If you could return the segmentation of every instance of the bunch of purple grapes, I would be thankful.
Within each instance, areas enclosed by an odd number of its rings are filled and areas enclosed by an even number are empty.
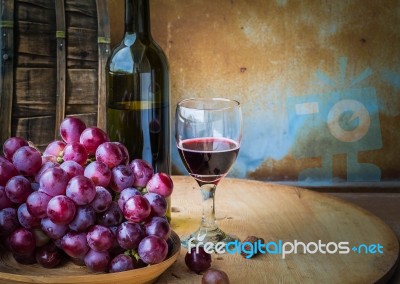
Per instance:
[[[37,263],[47,268],[52,268],[57,266],[69,257],[74,263],[84,264],[93,272],[116,272],[138,268],[162,262],[166,258],[171,247],[171,228],[165,216],[167,209],[166,198],[172,194],[173,184],[171,179],[166,173],[154,173],[153,167],[144,160],[136,159],[130,161],[128,152],[125,146],[118,142],[112,142],[104,131],[96,127],[88,127],[78,118],[68,117],[60,125],[61,140],[50,143],[42,153],[27,141],[19,137],[11,137],[3,145],[4,157],[0,155],[0,250],[9,250],[18,262],[26,264]]]

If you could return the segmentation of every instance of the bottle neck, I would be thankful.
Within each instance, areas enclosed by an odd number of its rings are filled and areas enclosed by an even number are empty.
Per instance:
[[[137,34],[143,37],[151,38],[150,21],[149,0],[125,0],[125,33],[132,34]]]

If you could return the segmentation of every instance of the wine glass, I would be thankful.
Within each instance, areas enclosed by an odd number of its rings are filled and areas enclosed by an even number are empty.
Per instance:
[[[198,230],[188,236],[182,238],[182,245],[187,247],[190,239],[192,244],[211,242],[215,244],[219,242],[227,243],[236,240],[236,237],[228,235],[220,229],[216,223],[215,212],[215,202],[214,197],[218,183],[229,171],[237,158],[240,146],[242,135],[242,121],[241,106],[238,101],[221,98],[193,98],[183,100],[177,104],[175,120],[175,134],[178,151],[183,162],[188,172],[197,182],[200,187],[202,198],[202,217],[200,226]]]

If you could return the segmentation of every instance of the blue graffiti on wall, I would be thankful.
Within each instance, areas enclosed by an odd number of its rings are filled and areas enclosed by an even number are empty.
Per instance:
[[[379,181],[381,177],[381,170],[375,164],[358,162],[358,152],[373,150],[382,148],[382,142],[379,115],[379,109],[375,87],[356,87],[356,85],[371,76],[373,72],[369,67],[353,79],[346,80],[347,58],[343,57],[339,59],[340,73],[338,78],[331,78],[325,73],[319,70],[314,75],[325,85],[332,87],[333,91],[327,93],[294,97],[289,97],[287,103],[289,122],[289,130],[296,141],[292,149],[292,154],[298,159],[317,157],[321,157],[322,161],[320,168],[309,168],[300,172],[299,177],[301,181],[307,180],[332,181],[332,167],[333,155],[340,154],[347,154],[347,181]]]

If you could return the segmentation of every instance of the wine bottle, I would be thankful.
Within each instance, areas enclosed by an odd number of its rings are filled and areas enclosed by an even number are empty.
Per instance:
[[[121,42],[113,50],[106,65],[107,103],[107,132],[111,140],[123,143],[127,148],[131,159],[144,159],[152,165],[155,171],[170,174],[171,170],[170,157],[170,100],[169,69],[166,57],[159,45],[153,39],[151,33],[149,0],[125,0],[125,32]],[[167,217],[170,218],[170,200],[168,200],[168,208]]]

